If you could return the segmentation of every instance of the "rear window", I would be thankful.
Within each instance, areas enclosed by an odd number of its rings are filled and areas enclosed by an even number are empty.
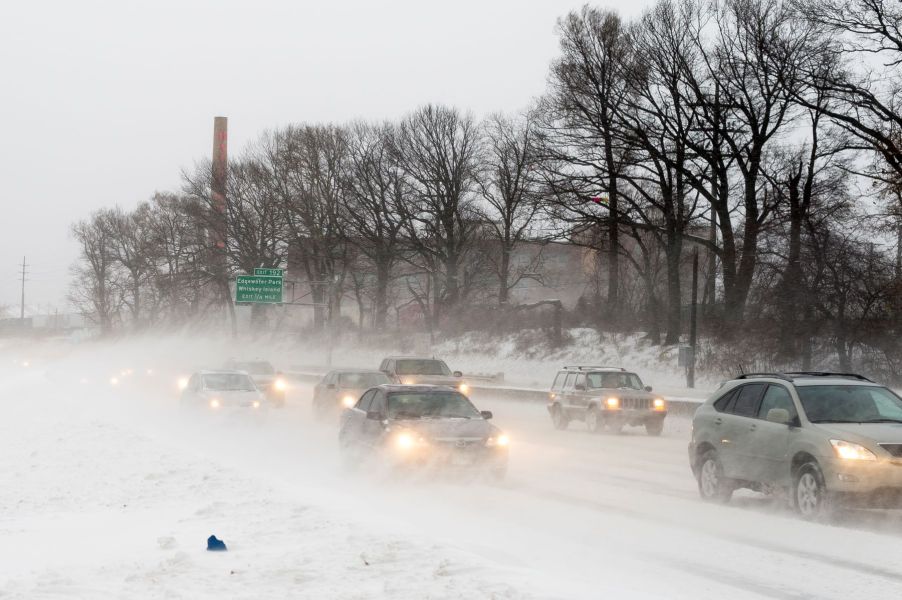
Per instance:
[[[338,385],[343,388],[360,389],[366,389],[380,385],[390,383],[389,378],[383,373],[341,373],[338,377]]]
[[[727,411],[732,400],[736,393],[736,389],[734,388],[723,395],[713,403],[714,408],[719,412],[725,412]]]
[[[557,374],[552,385],[552,390],[557,391],[562,390],[566,376],[566,372],[561,372]]]

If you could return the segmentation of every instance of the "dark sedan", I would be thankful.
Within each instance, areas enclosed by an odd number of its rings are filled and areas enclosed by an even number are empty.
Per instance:
[[[366,391],[354,406],[343,412],[340,425],[339,440],[343,459],[347,465],[353,465],[370,458],[381,459],[391,466],[449,469],[485,470],[498,479],[505,477],[508,461],[509,437],[487,421],[493,417],[489,411],[480,412],[464,394],[446,386],[416,385],[381,385]]]

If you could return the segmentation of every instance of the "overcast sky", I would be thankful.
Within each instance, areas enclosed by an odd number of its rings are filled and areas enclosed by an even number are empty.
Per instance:
[[[131,207],[160,190],[178,188],[180,169],[211,153],[213,116],[229,116],[231,154],[264,130],[292,122],[395,118],[425,102],[441,102],[472,110],[476,115],[521,109],[544,90],[548,65],[556,54],[555,19],[582,4],[579,0],[334,1],[248,0],[243,2],[176,0],[146,2],[6,0],[0,13],[0,262],[0,302],[18,314],[19,292],[17,265],[26,254],[30,271],[25,308],[30,314],[67,309],[66,290],[77,249],[69,234],[69,224],[104,206]],[[650,4],[649,0],[611,0],[595,3],[633,16]]]

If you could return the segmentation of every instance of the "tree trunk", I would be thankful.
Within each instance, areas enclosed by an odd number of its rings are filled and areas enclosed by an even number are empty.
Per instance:
[[[681,263],[682,237],[676,232],[671,230],[667,232],[667,243],[665,248],[667,267],[667,293],[668,297],[667,318],[667,331],[664,344],[675,344],[679,342],[681,330],[681,310],[682,306],[680,269]]]
[[[380,331],[385,329],[388,310],[388,304],[387,300],[390,274],[390,265],[387,260],[381,259],[375,262],[376,272],[376,283],[374,293],[374,329]]]

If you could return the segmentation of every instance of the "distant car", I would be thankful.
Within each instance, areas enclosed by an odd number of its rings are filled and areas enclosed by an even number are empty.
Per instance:
[[[508,462],[509,437],[487,421],[492,418],[491,412],[478,410],[464,394],[445,386],[391,384],[378,386],[366,391],[354,407],[343,412],[340,422],[339,440],[343,461],[350,466],[371,459],[380,459],[390,466],[403,467],[429,467],[445,469],[485,470],[498,480],[505,476]]]
[[[547,407],[555,429],[566,429],[571,421],[583,421],[591,433],[599,432],[603,429],[619,431],[625,426],[644,426],[649,435],[657,436],[662,433],[668,405],[664,399],[651,393],[653,388],[644,385],[637,374],[618,367],[584,366],[565,366],[557,374],[551,388]]]
[[[231,359],[225,365],[225,369],[246,372],[254,381],[257,386],[265,395],[267,400],[275,407],[284,407],[288,388],[287,379],[274,368],[270,362],[260,359],[241,361]]]
[[[847,503],[868,507],[902,508],[902,398],[889,389],[860,375],[819,372],[789,372],[764,374],[744,374],[726,383],[694,413],[689,459],[702,499],[724,502],[729,500],[734,490],[744,488],[760,491],[785,491],[795,509],[803,518],[812,519],[827,515],[835,506]]]
[[[264,394],[259,390],[250,376],[243,372],[221,370],[213,371],[199,371],[189,377],[186,385],[181,394],[181,404],[186,407],[206,409],[215,412],[242,410],[258,411],[264,407],[265,399]]]
[[[413,385],[413,384],[442,385],[453,387],[465,394],[469,392],[469,386],[460,371],[452,372],[443,360],[432,358],[400,356],[392,356],[384,359],[381,364],[379,370],[389,376],[395,383]]]
[[[330,414],[334,414],[344,408],[351,408],[356,404],[362,394],[368,389],[379,385],[391,383],[391,379],[385,373],[375,370],[353,369],[340,369],[328,372],[314,388],[313,403],[314,414],[318,417],[324,417]]]

